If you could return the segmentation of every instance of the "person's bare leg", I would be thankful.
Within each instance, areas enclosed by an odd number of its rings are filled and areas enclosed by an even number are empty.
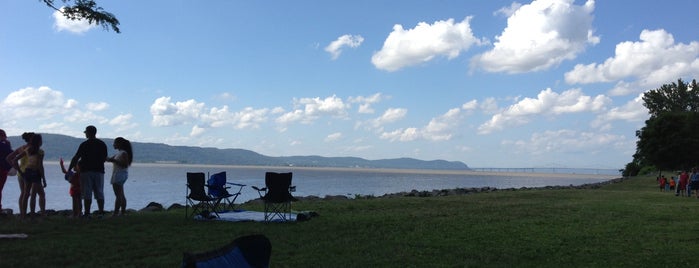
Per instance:
[[[104,199],[97,199],[98,209],[100,214],[104,214]]]
[[[32,186],[30,186],[30,190],[29,191],[30,195],[29,204],[30,213],[33,214],[35,213],[36,203],[36,198],[37,194],[36,189]],[[31,183],[32,185],[34,184],[32,183]]]
[[[40,213],[43,214],[45,213],[46,204],[46,200],[45,193],[44,189],[42,185],[38,183],[35,183],[36,192],[37,192],[39,199],[39,203]]]
[[[91,202],[91,198],[84,198],[83,203],[84,201],[84,214],[86,217],[90,215],[90,211],[92,200]]]

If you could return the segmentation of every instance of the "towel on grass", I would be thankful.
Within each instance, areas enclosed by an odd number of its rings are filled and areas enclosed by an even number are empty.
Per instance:
[[[231,211],[223,212],[219,213],[219,218],[215,220],[238,222],[247,221],[265,222],[264,212],[253,211],[235,210],[237,211]],[[292,212],[291,217],[288,221],[291,222],[296,221],[297,215]],[[280,219],[276,218],[272,222],[284,222]]]

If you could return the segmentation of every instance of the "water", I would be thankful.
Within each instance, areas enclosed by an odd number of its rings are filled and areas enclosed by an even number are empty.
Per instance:
[[[129,170],[129,178],[124,187],[128,209],[141,209],[151,202],[157,202],[167,207],[175,203],[185,204],[186,186],[186,172],[203,172],[212,174],[223,171],[227,172],[228,181],[247,185],[243,189],[236,203],[248,201],[259,197],[257,192],[249,186],[264,187],[264,175],[266,171],[283,172],[293,172],[293,184],[297,189],[295,196],[313,196],[340,195],[351,197],[358,195],[369,195],[380,196],[387,193],[394,193],[415,190],[426,190],[479,187],[511,188],[578,185],[606,181],[619,176],[612,174],[555,174],[466,171],[403,170],[332,169],[253,167],[199,165],[150,164],[134,164]],[[68,193],[69,183],[63,179],[63,175],[57,162],[45,162],[46,176],[48,185],[45,189],[47,198],[47,209],[62,210],[71,209],[71,199]],[[19,189],[16,177],[9,177],[2,193],[2,206],[18,212],[18,201]],[[114,200],[113,190],[109,181],[111,173],[111,165],[107,164],[105,176],[105,210],[113,210]],[[94,201],[91,209],[97,209]]]

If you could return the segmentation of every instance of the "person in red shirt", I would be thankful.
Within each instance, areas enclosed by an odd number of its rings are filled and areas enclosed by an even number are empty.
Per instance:
[[[667,183],[667,180],[665,176],[664,175],[662,176],[661,177],[659,181],[659,185],[660,189],[661,192],[665,190],[665,187]]]
[[[676,196],[679,196],[680,194],[685,197],[685,193],[687,192],[687,187],[689,176],[686,171],[683,171],[679,177],[680,177],[679,182],[679,184],[677,188]]]

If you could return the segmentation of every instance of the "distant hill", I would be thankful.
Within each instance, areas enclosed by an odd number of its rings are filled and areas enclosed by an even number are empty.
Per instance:
[[[141,163],[175,163],[198,164],[272,166],[326,167],[388,168],[409,169],[469,170],[468,166],[462,162],[456,161],[435,160],[427,161],[410,158],[371,160],[355,157],[292,156],[274,157],[266,156],[249,150],[239,149],[222,149],[206,147],[178,146],[173,146],[160,143],[151,143],[131,142],[135,153],[134,162]],[[45,159],[49,161],[57,161],[61,156],[68,161],[74,154],[83,139],[63,135],[42,133],[43,139],[43,148],[46,154]],[[20,136],[8,137],[14,148],[25,143]],[[111,156],[114,152],[112,147],[113,139],[100,138],[107,144]]]

